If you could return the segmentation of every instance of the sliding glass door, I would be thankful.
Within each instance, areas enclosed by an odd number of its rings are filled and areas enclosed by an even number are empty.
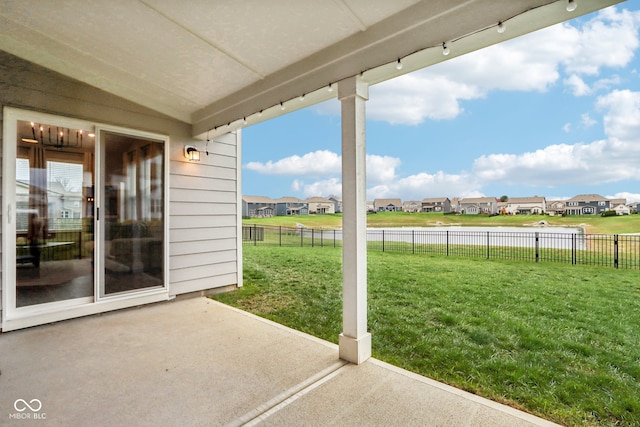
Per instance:
[[[103,261],[104,281],[101,294],[103,296],[144,289],[164,286],[163,274],[165,261],[164,252],[164,141],[104,131],[100,133],[104,151],[103,162],[104,177],[103,182],[102,221],[104,240]]]
[[[45,121],[28,121],[18,120],[17,125],[17,137],[15,141],[15,188],[13,196],[15,201],[15,232],[11,236],[15,244],[15,307],[22,307],[74,299],[94,297],[93,248],[94,234],[93,201],[95,140],[92,126],[84,124],[72,127]]]
[[[167,299],[166,190],[167,137],[129,129],[105,126],[84,121],[5,107],[3,128],[2,239],[2,323],[5,330]]]

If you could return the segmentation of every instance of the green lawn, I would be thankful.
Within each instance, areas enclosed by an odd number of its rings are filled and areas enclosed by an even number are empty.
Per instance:
[[[373,335],[373,356],[407,369],[567,425],[640,425],[640,283],[637,271],[594,267],[434,256],[370,252],[368,273],[369,291],[369,329]],[[215,296],[216,299],[335,343],[341,330],[341,250],[332,248],[258,247],[244,247],[245,286],[238,291]]]
[[[372,227],[424,227],[440,225],[481,226],[530,226],[544,220],[551,226],[582,227],[589,234],[607,234],[640,233],[640,215],[630,215],[611,217],[607,217],[583,215],[579,216],[557,217],[538,215],[491,216],[481,215],[444,215],[440,213],[419,213],[385,212],[367,215],[367,226]],[[252,218],[243,220],[247,224],[270,225],[288,227],[295,227],[298,223],[310,228],[341,228],[342,214],[326,215],[278,216],[270,218]]]

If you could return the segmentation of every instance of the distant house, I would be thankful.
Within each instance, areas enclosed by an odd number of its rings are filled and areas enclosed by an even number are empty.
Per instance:
[[[334,212],[337,213],[341,213],[342,211],[342,199],[341,197],[331,196],[328,199],[332,201],[334,204]]]
[[[546,213],[551,216],[561,216],[564,214],[565,210],[565,201],[561,200],[555,200],[551,201],[547,201],[547,204]]]
[[[331,214],[335,213],[335,204],[332,200],[320,197],[312,197],[305,200],[306,204],[307,203],[309,214]]]
[[[256,208],[256,213],[255,217],[262,218],[269,218],[274,216],[275,212],[275,211],[274,207],[270,206],[263,206],[257,209]]]
[[[519,197],[509,198],[506,203],[505,209],[506,213],[511,214],[529,215],[534,214],[543,214],[547,210],[545,197],[535,196],[531,197]]]
[[[372,201],[366,201],[366,208],[367,212],[375,212],[374,206],[374,202]]]
[[[48,228],[51,230],[79,227],[82,210],[83,194],[79,191],[70,191],[58,182],[47,182],[47,214]],[[32,211],[29,206],[29,183],[16,180],[16,218],[17,230],[22,231],[26,231],[28,222],[28,213]]]
[[[426,198],[422,200],[421,204],[421,208],[422,212],[437,212],[448,213],[452,211],[451,199],[444,197],[438,198]]]
[[[566,206],[565,210],[568,215],[598,215],[605,211],[610,210],[611,206],[609,200],[597,194],[581,194],[583,195],[578,195],[570,199],[566,200]]]
[[[617,215],[629,215],[632,211],[627,205],[627,198],[616,198],[614,199],[609,199],[610,210],[615,210]]]
[[[421,212],[422,206],[421,202],[419,201],[407,201],[403,202],[402,207],[403,212],[413,213],[420,212]]]
[[[393,212],[402,211],[402,204],[401,199],[374,199],[374,210],[378,212],[388,211]]]
[[[309,215],[309,208],[306,202],[294,197],[282,197],[282,198],[275,200],[276,205],[275,208],[277,216]]]
[[[275,212],[276,203],[272,198],[261,196],[242,196],[242,217],[254,217],[261,218],[272,217]]]
[[[465,198],[460,201],[460,209],[463,214],[468,214],[472,215],[477,214],[497,214],[497,200],[492,197],[482,197],[480,198]]]
[[[638,206],[639,202],[633,202],[626,205],[630,208],[630,212],[633,213],[638,213]]]
[[[617,215],[628,215],[631,213],[631,209],[627,206],[624,204],[619,204],[617,205],[612,207],[612,210],[615,210]]]
[[[610,208],[613,210],[616,206],[621,205],[627,205],[627,199],[625,198],[618,198],[614,199],[609,199],[610,204]]]
[[[451,199],[451,211],[457,213],[457,214],[461,213],[460,200],[458,197],[455,197]]]

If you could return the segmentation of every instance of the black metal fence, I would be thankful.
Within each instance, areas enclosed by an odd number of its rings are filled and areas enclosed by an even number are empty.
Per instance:
[[[509,232],[497,231],[429,230],[403,229],[368,229],[367,234],[367,248],[372,251],[436,254],[447,256],[461,256],[554,262],[609,266],[616,268],[640,269],[640,235],[623,235],[589,234],[537,231]],[[342,247],[342,231],[320,229],[249,225],[243,225],[243,245],[334,247]]]

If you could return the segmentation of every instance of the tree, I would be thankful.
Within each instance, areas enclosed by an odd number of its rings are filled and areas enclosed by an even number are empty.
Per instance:
[[[500,197],[500,202],[507,202],[509,199],[510,198],[506,195],[504,195]]]

